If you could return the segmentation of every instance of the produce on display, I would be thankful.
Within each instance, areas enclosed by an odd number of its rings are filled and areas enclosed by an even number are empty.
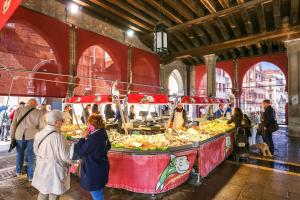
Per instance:
[[[85,125],[80,125],[80,129],[79,130],[77,125],[63,125],[61,129],[64,135],[67,139],[77,139],[81,137],[81,133],[87,129],[87,126]]]
[[[199,142],[207,140],[215,136],[232,130],[235,127],[232,125],[228,125],[226,120],[221,120],[219,119],[217,120],[202,122],[199,127],[195,127],[187,129],[178,130],[168,129],[164,134],[146,135],[124,135],[111,130],[109,133],[109,138],[114,148],[121,148],[139,150],[145,151],[150,150],[166,150],[171,147],[177,147],[185,145],[189,145],[195,142]]]

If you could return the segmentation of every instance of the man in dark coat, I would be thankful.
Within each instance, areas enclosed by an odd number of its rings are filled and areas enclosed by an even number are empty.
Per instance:
[[[271,101],[267,99],[263,101],[263,106],[265,110],[264,114],[263,115],[263,122],[264,132],[263,136],[264,142],[266,142],[267,143],[272,154],[274,154],[274,145],[272,135],[273,132],[277,129],[273,127],[279,126],[277,125],[276,114],[276,113],[272,106],[271,105]]]

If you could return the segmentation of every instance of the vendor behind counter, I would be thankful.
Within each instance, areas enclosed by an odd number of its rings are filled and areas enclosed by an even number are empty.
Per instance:
[[[171,116],[169,125],[168,126],[169,128],[178,129],[182,128],[183,127],[187,126],[188,123],[187,114],[186,110],[183,108],[183,104],[179,103],[175,109],[174,110]]]

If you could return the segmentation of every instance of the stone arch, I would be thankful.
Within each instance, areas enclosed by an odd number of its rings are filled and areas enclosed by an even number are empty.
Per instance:
[[[162,85],[164,89],[165,93],[168,93],[169,89],[168,87],[169,79],[170,76],[173,71],[176,70],[178,71],[182,79],[183,85],[183,91],[185,96],[186,94],[187,84],[187,80],[186,78],[187,74],[186,69],[186,65],[184,64],[180,61],[172,61],[174,62],[167,64],[169,65],[164,65],[162,69],[161,68],[161,73],[160,78],[162,82]]]
[[[177,94],[182,95],[184,95],[184,86],[183,79],[180,73],[177,69],[175,69],[169,74],[168,79],[168,93],[171,95]],[[177,91],[175,91],[171,92],[170,83],[172,80],[173,79],[175,84],[178,84],[176,85],[177,87]]]

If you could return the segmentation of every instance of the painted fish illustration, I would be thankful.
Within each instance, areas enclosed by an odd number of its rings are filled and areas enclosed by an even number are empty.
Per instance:
[[[164,189],[165,183],[168,178],[169,177],[174,174],[183,174],[188,171],[190,166],[187,156],[183,156],[177,157],[175,155],[171,155],[170,157],[170,161],[169,163],[160,176],[159,180],[156,185],[155,191],[161,191]]]

